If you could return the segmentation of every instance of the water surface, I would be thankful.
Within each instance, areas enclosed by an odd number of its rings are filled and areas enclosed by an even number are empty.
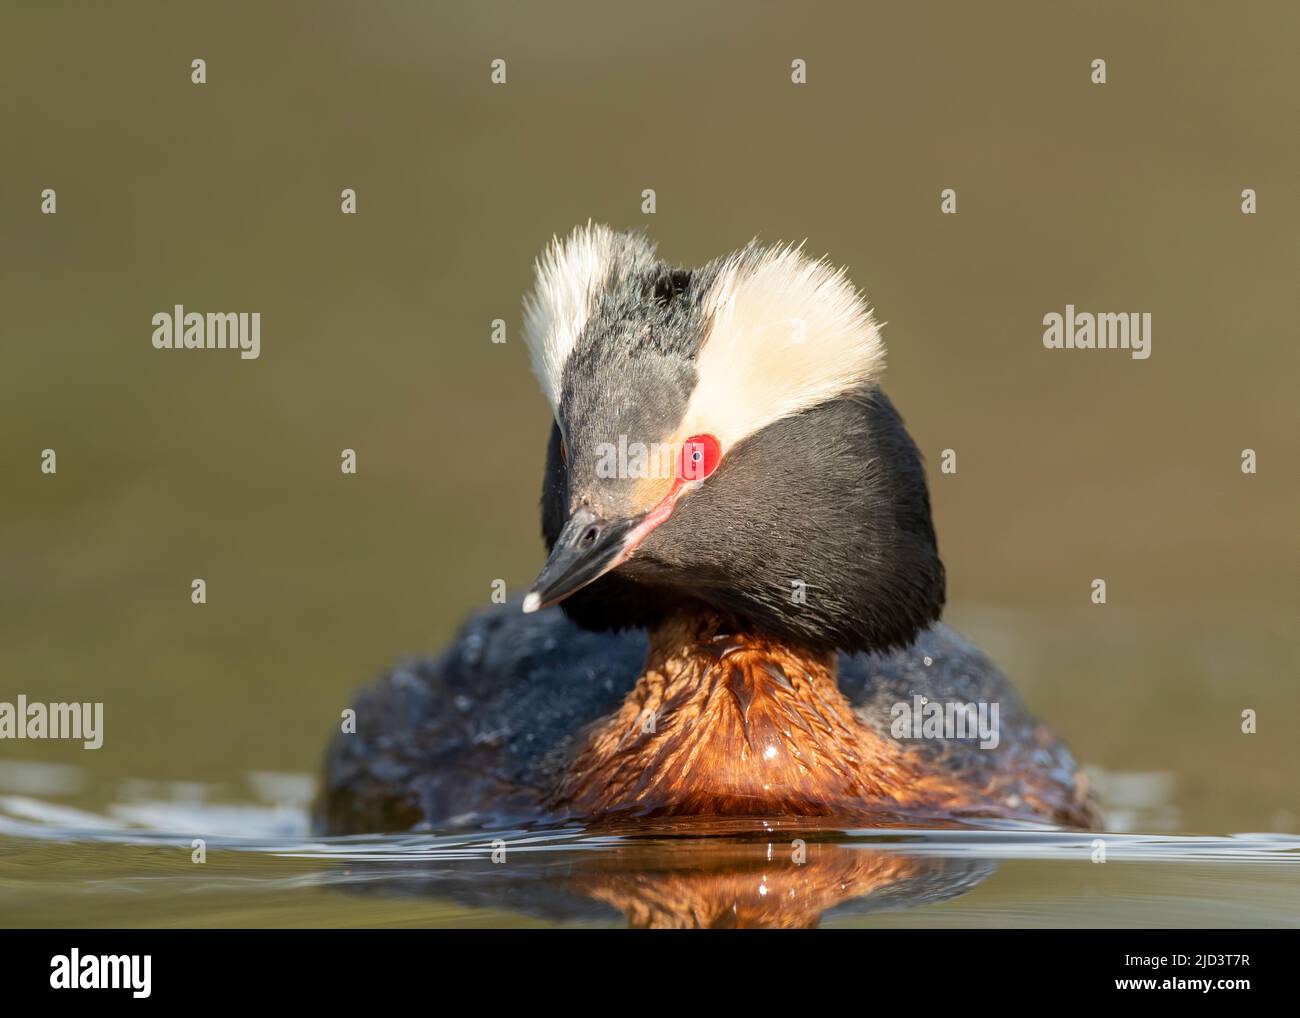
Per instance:
[[[517,926],[544,925],[684,927],[926,926],[1300,926],[1300,837],[1281,834],[1204,836],[1068,832],[1031,824],[920,829],[899,818],[889,827],[844,830],[778,821],[637,824],[591,831],[578,825],[327,838],[311,836],[303,797],[313,786],[308,775],[256,774],[247,776],[248,799],[222,801],[206,786],[135,783],[120,790],[136,796],[93,811],[17,792],[0,796],[0,921],[23,926]],[[56,789],[76,773],[9,764],[0,774],[9,782]],[[1166,785],[1158,776],[1131,775],[1118,784],[1138,810],[1160,807],[1148,797]]]

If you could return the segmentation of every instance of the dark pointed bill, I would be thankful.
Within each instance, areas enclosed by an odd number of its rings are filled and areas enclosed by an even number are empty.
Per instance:
[[[543,568],[523,602],[523,612],[528,613],[557,603],[616,567],[630,550],[637,519],[614,521],[606,521],[584,506],[572,515],[559,535]]]

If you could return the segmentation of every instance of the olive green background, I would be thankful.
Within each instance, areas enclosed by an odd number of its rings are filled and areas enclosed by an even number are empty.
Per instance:
[[[1294,4],[737,4],[5,4],[0,20],[0,699],[103,700],[107,739],[95,754],[61,743],[0,744],[0,757],[82,765],[102,788],[123,777],[238,785],[246,770],[311,771],[353,688],[405,654],[436,650],[499,577],[520,588],[542,563],[536,508],[548,416],[519,337],[519,302],[542,244],[586,219],[648,229],[668,260],[695,266],[752,238],[799,241],[845,265],[887,323],[889,391],[927,457],[954,623],[987,648],[1085,761],[1108,771],[1171,771],[1176,827],[1189,830],[1300,829],[1296,603],[1297,83]],[[261,311],[263,356],[153,350],[150,317],[179,302],[194,311]],[[1085,311],[1151,311],[1154,354],[1043,350],[1041,317],[1070,303]],[[358,190],[359,215],[340,214],[341,188]],[[339,473],[342,448],[358,450],[358,476]],[[956,188],[959,214],[940,215],[939,192]],[[957,450],[958,474],[938,474],[940,450]],[[508,85],[489,83],[491,59],[508,60]],[[1089,603],[1092,578],[1108,580],[1109,604]],[[40,215],[40,191],[57,188],[58,214]],[[1239,733],[1244,708],[1259,711],[1259,735]],[[207,579],[209,604],[190,603],[192,578]],[[793,58],[808,60],[808,85],[790,84]],[[1108,60],[1108,84],[1089,83],[1093,58]],[[641,189],[657,190],[658,214],[640,214]],[[1240,473],[1244,447],[1258,450],[1259,474]],[[57,476],[38,470],[45,447],[58,450]],[[1259,192],[1258,215],[1240,213],[1245,187]],[[509,322],[506,345],[488,341],[494,318]],[[207,60],[208,84],[189,82],[195,57]]]

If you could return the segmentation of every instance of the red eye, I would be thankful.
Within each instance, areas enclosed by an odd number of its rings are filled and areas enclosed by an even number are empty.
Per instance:
[[[707,478],[717,469],[721,456],[720,442],[713,436],[705,434],[691,437],[683,443],[678,466],[678,477],[684,481],[698,481]]]

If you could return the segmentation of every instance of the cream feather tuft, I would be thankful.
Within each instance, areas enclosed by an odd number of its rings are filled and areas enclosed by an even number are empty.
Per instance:
[[[753,245],[726,258],[704,302],[707,334],[696,361],[698,383],[690,399],[680,432],[684,436],[708,432],[719,438],[723,451],[772,423],[879,380],[886,353],[870,306],[841,269],[802,254],[802,245],[761,248]]]
[[[524,300],[524,339],[530,353],[533,370],[553,410],[558,412],[565,362],[581,334],[591,313],[596,296],[611,272],[617,249],[617,237],[609,227],[589,223],[577,227],[564,239],[556,237],[537,260],[535,288]]]

